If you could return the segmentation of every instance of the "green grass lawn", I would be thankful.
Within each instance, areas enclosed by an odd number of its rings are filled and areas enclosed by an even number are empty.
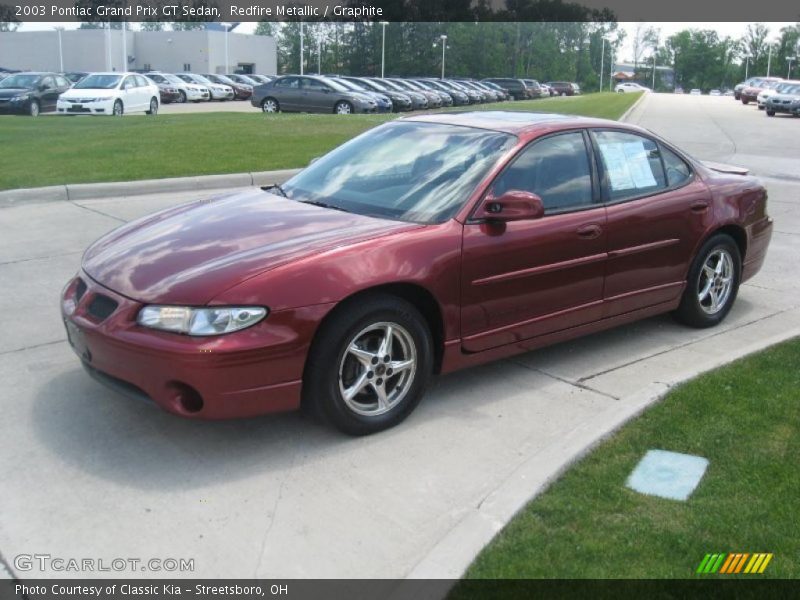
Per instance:
[[[800,578],[800,520],[798,516],[800,447],[800,337],[695,379],[671,392],[664,400],[622,430],[570,470],[542,495],[531,502],[479,555],[465,576],[470,579],[517,578]],[[641,495],[624,487],[627,477],[648,449],[662,449],[707,457],[711,462],[702,481],[686,503]],[[707,552],[773,552],[774,557],[763,575],[695,575],[696,569]],[[455,588],[453,598],[471,597],[469,583]]]
[[[14,116],[0,116],[0,136],[6,149],[0,172],[0,189],[26,188],[61,184],[128,180],[272,170],[305,166],[309,160],[324,153],[348,139],[398,115],[325,115],[291,114],[264,115],[253,108],[253,113],[213,113],[178,115],[160,115],[155,118],[139,116],[125,118],[44,116],[36,119]],[[482,105],[478,109],[506,109],[569,113],[616,119],[637,99],[638,95],[605,93],[572,98],[560,98]]]

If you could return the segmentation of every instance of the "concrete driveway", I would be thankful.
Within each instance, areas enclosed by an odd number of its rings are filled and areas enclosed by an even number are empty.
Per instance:
[[[700,157],[737,162],[769,175],[770,209],[777,226],[765,270],[741,289],[739,299],[724,326],[711,330],[688,330],[664,316],[439,379],[419,408],[401,427],[369,438],[353,439],[294,415],[215,423],[185,421],[112,393],[86,377],[66,343],[58,311],[58,290],[78,268],[81,252],[92,240],[129,219],[204,194],[190,193],[42,204],[0,209],[0,312],[4,329],[0,341],[0,437],[3,441],[0,456],[0,552],[19,576],[159,576],[152,572],[66,573],[13,568],[16,555],[43,553],[56,558],[194,558],[195,572],[175,575],[206,577],[354,577],[455,576],[519,505],[582,448],[644,405],[642,399],[679,379],[800,331],[800,268],[796,257],[800,233],[800,119],[772,118],[727,98],[651,95],[630,115],[631,120],[661,133]]]

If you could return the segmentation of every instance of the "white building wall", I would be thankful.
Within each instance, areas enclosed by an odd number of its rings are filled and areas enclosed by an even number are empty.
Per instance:
[[[168,72],[183,72],[185,64],[194,72],[225,73],[225,33],[216,31],[166,31],[158,32],[128,31],[126,35],[128,63],[126,68],[123,55],[122,30],[77,29],[62,32],[62,48],[65,71],[101,71],[151,68]],[[6,32],[0,33],[0,67],[23,70],[60,71],[59,58],[58,32],[54,31]],[[277,73],[277,52],[274,37],[229,33],[228,38],[228,68],[232,73],[242,65],[253,65],[253,72],[270,75]]]

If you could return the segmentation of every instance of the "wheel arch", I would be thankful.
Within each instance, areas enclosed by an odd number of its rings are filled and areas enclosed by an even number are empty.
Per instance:
[[[715,228],[711,230],[700,240],[695,249],[692,256],[692,262],[689,263],[686,275],[688,279],[689,270],[699,251],[708,240],[715,235],[720,234],[725,234],[732,238],[736,244],[740,252],[741,264],[743,267],[748,246],[747,233],[743,227],[734,223],[730,223]]]
[[[359,302],[361,298],[369,295],[383,293],[403,299],[413,305],[421,314],[425,320],[431,334],[434,348],[434,373],[440,373],[444,349],[444,319],[441,307],[433,294],[425,287],[417,283],[407,282],[393,282],[370,287],[359,290],[340,300],[334,308],[327,313],[317,327],[314,338],[316,340],[318,334],[325,326],[329,322],[337,316],[344,306]]]

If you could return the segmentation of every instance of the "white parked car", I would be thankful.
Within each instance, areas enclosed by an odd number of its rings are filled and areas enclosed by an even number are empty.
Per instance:
[[[620,93],[645,92],[651,92],[650,88],[648,88],[637,83],[631,82],[624,82],[616,85],[614,89],[615,92]]]
[[[173,74],[157,72],[148,72],[146,76],[156,82],[162,84],[167,84],[177,89],[179,93],[178,103],[209,101],[211,98],[210,92],[205,86],[187,82]]]
[[[144,75],[133,73],[123,73],[110,72],[106,73],[91,73],[78,82],[70,89],[60,95],[57,102],[57,114],[84,114],[121,116],[126,113],[141,112],[152,115],[157,114],[160,102],[160,94],[158,86]]]
[[[176,75],[186,82],[204,86],[210,91],[210,100],[221,100],[219,101],[233,100],[235,96],[233,88],[227,85],[219,84],[214,83],[205,77],[201,75],[193,73],[181,73]]]
[[[690,94],[691,95],[702,95],[702,91],[700,89],[694,88],[695,89],[691,89]]]
[[[720,90],[716,89],[713,89],[709,91],[709,95],[712,96],[721,96],[721,94]]]
[[[784,89],[800,84],[800,81],[794,80],[785,80],[787,81],[782,81],[770,87],[765,88],[757,95],[757,106],[759,110],[765,109],[767,99],[773,95],[783,93]]]

